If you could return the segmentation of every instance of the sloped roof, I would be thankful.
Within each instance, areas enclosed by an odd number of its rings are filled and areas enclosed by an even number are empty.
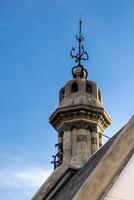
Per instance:
[[[117,133],[95,153],[91,156],[86,164],[80,169],[74,169],[70,166],[65,166],[63,165],[56,170],[48,179],[41,188],[38,193],[34,196],[32,200],[73,200],[71,199],[78,200],[97,200],[101,199],[112,183],[117,175],[118,175],[124,166],[131,156],[133,152],[134,148],[134,117],[132,117],[130,121]]]
[[[120,173],[126,164],[133,154],[134,152],[134,115],[127,124],[119,133],[105,154],[101,159],[97,166],[96,166],[87,178],[73,199],[74,200],[85,200],[89,199],[94,200],[98,200],[102,199],[105,194],[110,187],[113,183],[116,178]]]
[[[58,192],[53,196],[52,200],[58,200],[62,199],[63,193],[64,195],[64,200],[70,200],[74,197],[77,192],[81,187],[84,182],[97,165],[105,154],[115,139],[119,133],[118,133],[114,136],[94,154],[92,155],[88,161],[70,180],[67,184],[60,188]]]

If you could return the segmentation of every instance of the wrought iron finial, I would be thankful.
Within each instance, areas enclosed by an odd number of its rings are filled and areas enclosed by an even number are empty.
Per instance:
[[[76,39],[78,42],[78,52],[75,53],[76,49],[75,51],[75,47],[74,49],[73,46],[70,52],[71,57],[75,60],[76,63],[78,63],[77,66],[82,66],[81,63],[82,59],[83,60],[85,61],[89,59],[89,57],[87,51],[85,51],[83,43],[84,41],[84,37],[82,33],[82,21],[80,18],[79,25],[79,35],[76,35]]]

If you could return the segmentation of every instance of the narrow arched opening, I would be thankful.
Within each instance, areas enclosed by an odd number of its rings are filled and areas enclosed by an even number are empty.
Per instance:
[[[60,95],[59,100],[61,102],[65,95],[65,88],[62,88],[60,91],[60,94],[59,97]]]
[[[101,104],[101,93],[99,89],[98,90],[98,98]]]
[[[71,87],[71,92],[73,93],[78,92],[78,84],[75,82],[74,82]]]
[[[90,94],[92,94],[92,88],[91,84],[87,83],[86,84],[86,92]]]

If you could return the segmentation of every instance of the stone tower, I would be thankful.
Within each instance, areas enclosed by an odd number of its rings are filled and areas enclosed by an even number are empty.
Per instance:
[[[102,135],[105,128],[111,124],[111,118],[105,110],[102,105],[102,97],[101,92],[99,88],[95,82],[90,80],[87,80],[88,74],[86,70],[81,63],[82,60],[88,60],[88,55],[84,48],[83,44],[84,38],[81,32],[81,27],[82,23],[80,19],[79,26],[80,24],[79,31],[79,35],[76,36],[79,46],[78,53],[74,54],[75,50],[73,47],[70,53],[73,59],[74,58],[77,65],[72,69],[73,80],[68,81],[61,89],[59,93],[59,105],[55,112],[51,115],[49,119],[52,126],[57,130],[58,134],[58,152],[54,158],[54,162],[55,168],[64,163],[71,165],[75,167],[82,167],[86,163],[90,156],[102,146]]]

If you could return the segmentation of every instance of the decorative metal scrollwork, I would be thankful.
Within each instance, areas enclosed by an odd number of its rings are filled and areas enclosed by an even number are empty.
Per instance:
[[[62,147],[62,143],[58,143],[60,144],[55,144],[55,147],[58,147],[58,152],[54,155],[52,156],[53,160],[52,162],[51,160],[51,164],[55,165],[54,166],[54,170],[59,167],[62,163],[63,159],[63,152]]]

